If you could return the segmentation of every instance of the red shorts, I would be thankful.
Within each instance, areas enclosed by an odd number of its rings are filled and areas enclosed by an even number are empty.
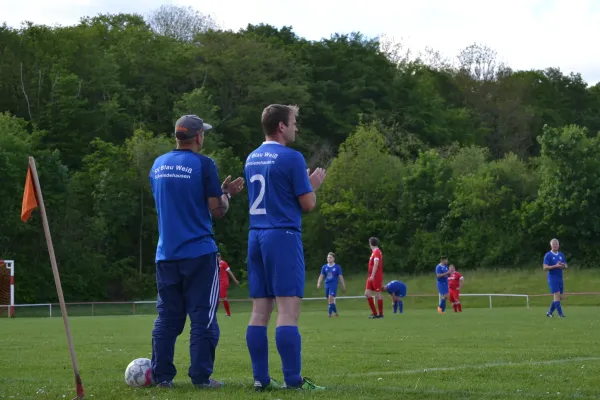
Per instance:
[[[449,300],[452,304],[453,303],[460,300],[459,299],[460,291],[456,289],[450,289],[449,292]]]
[[[366,284],[366,289],[369,290],[377,292],[381,292],[382,288],[382,283],[383,279],[378,279],[377,277],[372,281],[369,279],[367,279]]]
[[[219,298],[226,298],[228,293],[228,285],[220,285]]]

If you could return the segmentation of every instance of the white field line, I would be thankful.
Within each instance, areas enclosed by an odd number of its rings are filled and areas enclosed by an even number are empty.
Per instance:
[[[371,372],[344,374],[335,376],[352,376],[356,377],[373,376],[398,375],[416,374],[432,372],[448,372],[460,370],[471,369],[481,370],[482,369],[504,367],[516,367],[540,365],[547,365],[560,364],[600,360],[600,357],[581,357],[577,358],[561,359],[538,361],[512,362],[505,362],[482,364],[476,364],[448,367],[437,367],[409,370],[379,371]]]

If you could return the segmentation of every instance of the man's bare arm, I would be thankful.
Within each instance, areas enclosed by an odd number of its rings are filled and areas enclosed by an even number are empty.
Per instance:
[[[374,265],[373,270],[371,276],[372,281],[375,277],[376,273],[378,269],[379,263],[379,259],[375,259],[374,261]]]
[[[209,209],[213,218],[219,219],[225,216],[229,208],[229,199],[227,195],[228,194],[224,194],[219,197],[212,197],[208,198]]]

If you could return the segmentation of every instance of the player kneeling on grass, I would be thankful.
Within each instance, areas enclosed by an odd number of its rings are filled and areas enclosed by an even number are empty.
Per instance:
[[[227,316],[230,317],[231,315],[229,303],[227,297],[228,293],[229,281],[229,275],[232,279],[239,286],[239,281],[235,277],[232,272],[227,262],[222,259],[221,253],[217,253],[217,258],[219,265],[219,281],[220,285],[219,294],[219,305],[222,301]]]
[[[459,299],[460,294],[460,290],[464,281],[464,277],[456,270],[454,265],[450,265],[448,271],[450,273],[448,277],[449,297],[449,300],[452,304],[454,312],[462,312],[462,306]]]
[[[342,290],[345,291],[345,283],[342,274],[341,266],[335,263],[335,253],[330,252],[327,257],[327,264],[322,266],[321,274],[319,276],[317,284],[317,288],[319,289],[323,280],[325,277],[325,296],[328,300],[328,316],[331,317],[333,312],[337,318],[338,314],[335,298],[337,294],[338,279],[342,286]]]
[[[398,311],[401,315],[403,312],[403,301],[402,299],[406,296],[407,292],[407,288],[406,284],[398,280],[394,280],[383,286],[383,291],[389,292],[392,298],[393,305],[393,309],[394,315]]]

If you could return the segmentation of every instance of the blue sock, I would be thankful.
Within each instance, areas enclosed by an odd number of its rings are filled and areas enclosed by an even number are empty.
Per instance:
[[[398,308],[398,302],[396,301],[394,302],[393,303],[393,312],[396,313]]]
[[[446,299],[442,299],[440,302],[440,308],[441,308],[443,312],[445,312],[446,304]]]
[[[401,300],[399,300],[398,303],[399,312],[402,313],[403,313],[403,301]]]
[[[259,381],[263,386],[267,386],[270,382],[270,378],[268,370],[268,347],[267,326],[247,326],[246,338],[247,346],[249,351],[252,364],[253,374],[255,381]]]
[[[554,300],[551,304],[550,308],[548,312],[548,314],[552,315],[556,307],[556,303]]]
[[[338,313],[336,304],[334,303],[332,303],[333,312],[336,314]]]
[[[282,370],[286,385],[292,387],[300,385],[303,382],[300,374],[301,370],[301,337],[297,326],[278,326],[276,329],[276,345],[282,361]]]
[[[556,303],[555,307],[557,311],[559,316],[562,316],[563,314],[561,303],[560,301],[556,301],[555,303]]]
[[[331,315],[333,310],[333,304],[328,304],[328,314]]]

